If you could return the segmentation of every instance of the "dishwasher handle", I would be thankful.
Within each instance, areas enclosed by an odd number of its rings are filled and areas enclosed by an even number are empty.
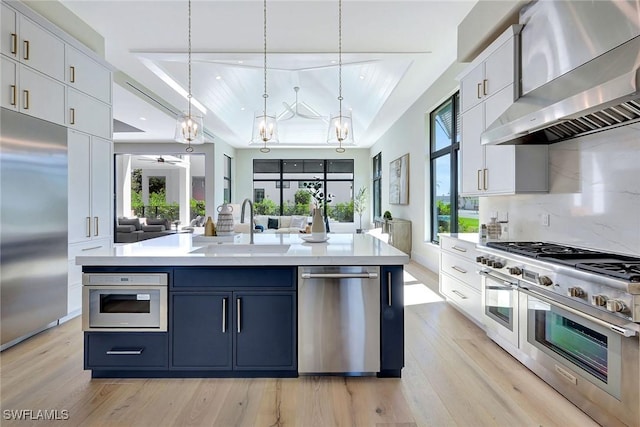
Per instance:
[[[305,279],[324,278],[340,279],[345,278],[353,278],[374,279],[378,278],[378,273],[301,273],[301,278]]]

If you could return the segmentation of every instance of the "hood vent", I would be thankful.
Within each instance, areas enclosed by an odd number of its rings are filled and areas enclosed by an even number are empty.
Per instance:
[[[482,144],[549,144],[633,123],[640,121],[640,35],[615,48],[518,98],[481,136]]]

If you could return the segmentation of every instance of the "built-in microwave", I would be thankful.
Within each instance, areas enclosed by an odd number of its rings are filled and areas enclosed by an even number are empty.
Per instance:
[[[83,277],[83,331],[167,331],[167,274],[161,273],[148,274],[140,273],[113,274],[99,273],[85,273]]]

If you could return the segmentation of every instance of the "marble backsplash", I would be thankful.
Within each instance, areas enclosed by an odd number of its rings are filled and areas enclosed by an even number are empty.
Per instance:
[[[501,219],[508,213],[508,240],[536,240],[556,242],[640,256],[640,125],[636,124],[550,145],[549,193],[536,195],[496,196],[480,198],[480,221],[487,224],[491,215],[498,212]],[[547,214],[549,226],[542,225]]]

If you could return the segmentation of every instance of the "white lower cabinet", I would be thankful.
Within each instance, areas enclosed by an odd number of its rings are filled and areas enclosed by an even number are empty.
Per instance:
[[[474,242],[451,236],[440,235],[440,245],[441,249],[439,282],[440,292],[452,305],[477,324],[482,327],[482,296],[481,279],[475,259],[479,254],[476,249]]]
[[[69,244],[68,251],[68,302],[67,315],[80,314],[82,306],[82,267],[75,263],[76,256],[89,255],[105,255],[110,252],[112,245],[112,241],[109,237],[104,239],[98,239],[87,242],[73,244]]]

